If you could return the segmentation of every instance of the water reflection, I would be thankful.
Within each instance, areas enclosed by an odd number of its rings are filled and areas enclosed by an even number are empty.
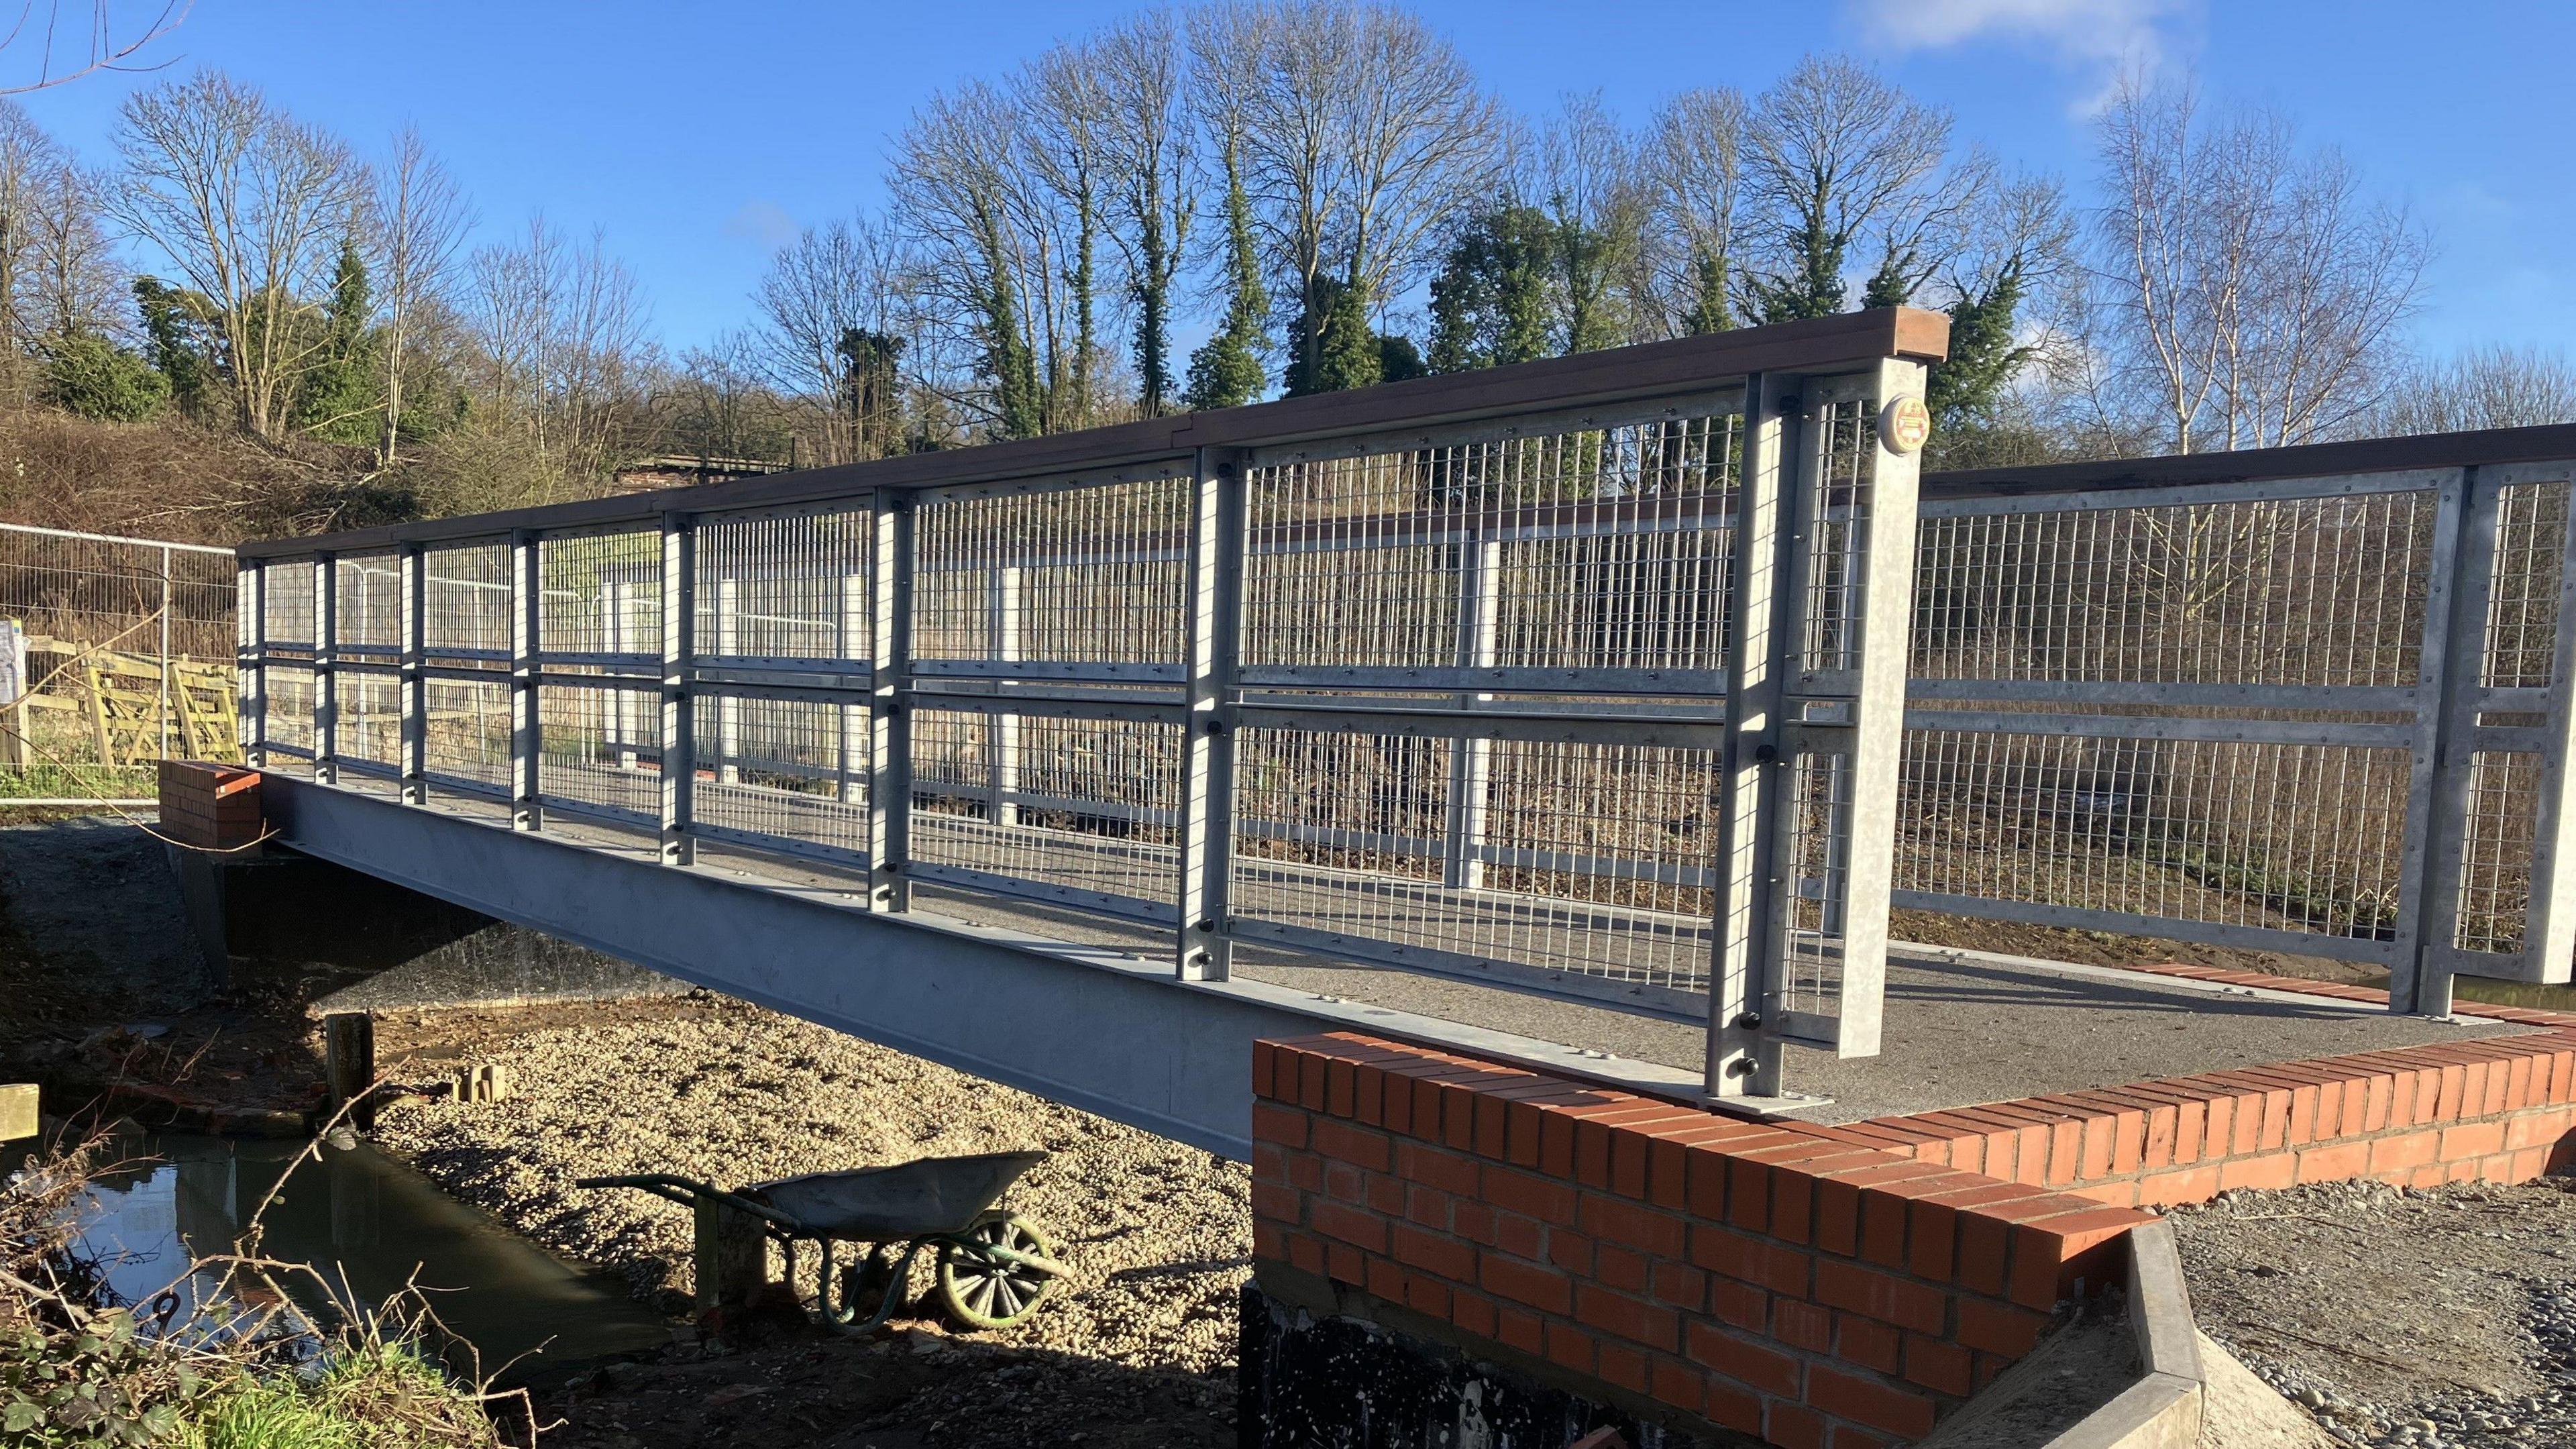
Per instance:
[[[230,1252],[265,1197],[286,1179],[261,1218],[263,1257],[312,1265],[361,1305],[376,1308],[416,1281],[444,1324],[478,1351],[487,1370],[518,1360],[508,1379],[669,1342],[668,1323],[628,1297],[613,1278],[579,1272],[443,1193],[409,1167],[370,1148],[328,1151],[296,1167],[300,1144],[166,1135],[119,1144],[125,1167],[99,1175],[82,1241],[105,1265],[110,1286],[129,1302],[143,1303],[179,1277],[193,1258]],[[278,1284],[308,1312],[329,1311],[321,1287],[299,1275],[281,1275]]]

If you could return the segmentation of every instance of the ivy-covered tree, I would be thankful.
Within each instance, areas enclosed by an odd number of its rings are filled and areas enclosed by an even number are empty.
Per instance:
[[[1228,235],[1228,304],[1224,320],[1215,334],[1192,355],[1184,402],[1193,411],[1238,406],[1258,400],[1268,381],[1261,357],[1266,345],[1266,318],[1271,304],[1263,279],[1251,202],[1244,185],[1239,143],[1229,136],[1224,149]]]
[[[1315,288],[1324,313],[1318,330],[1320,342],[1316,366],[1311,374],[1293,355],[1283,377],[1283,390],[1289,397],[1364,387],[1402,378],[1390,375],[1390,367],[1405,375],[1417,375],[1423,369],[1419,349],[1407,338],[1381,333],[1371,326],[1364,286],[1340,279],[1324,279]],[[1301,336],[1306,328],[1302,316],[1296,327]]]

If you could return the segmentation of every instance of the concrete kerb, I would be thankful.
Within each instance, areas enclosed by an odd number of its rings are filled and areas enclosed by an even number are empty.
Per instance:
[[[2188,1293],[2171,1224],[2160,1220],[2132,1229],[2128,1236],[2127,1314],[2138,1346],[2141,1378],[2077,1424],[2049,1441],[2044,1449],[2194,1449],[2202,1430],[2207,1382]]]

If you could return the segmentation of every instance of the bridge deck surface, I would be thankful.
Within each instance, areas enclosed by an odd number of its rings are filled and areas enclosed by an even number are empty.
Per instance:
[[[1790,1090],[1833,1099],[1799,1117],[1834,1122],[2524,1030],[2506,1023],[2466,1018],[2439,1022],[2326,999],[2228,990],[2116,969],[1906,948],[1889,962],[1883,1050],[1874,1058],[1844,1060],[1793,1048],[1785,1071]],[[1334,961],[1268,945],[1238,945],[1236,975],[1297,989],[1697,1072],[1704,1056],[1704,1030],[1668,1014],[1567,1000],[1476,980]],[[1173,949],[1168,927],[1120,921],[1068,907],[922,882],[915,887],[917,905],[945,916],[1166,961]],[[698,869],[760,882],[861,889],[855,873],[716,843],[701,843]],[[1424,937],[1456,941],[1488,919],[1481,906],[1440,915],[1447,892],[1409,888],[1377,897],[1381,908],[1402,899],[1431,914],[1416,927]],[[652,851],[650,834],[584,818],[548,819],[547,834],[623,853]],[[1100,840],[1090,853],[1105,889],[1113,871],[1141,883],[1153,877],[1151,851]],[[488,819],[506,812],[496,803],[446,796],[432,807]],[[1351,905],[1346,892],[1324,890],[1318,907]]]

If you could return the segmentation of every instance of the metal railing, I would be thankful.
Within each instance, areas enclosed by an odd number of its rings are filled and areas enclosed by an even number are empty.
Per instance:
[[[0,618],[14,621],[26,647],[24,691],[0,702],[0,807],[151,803],[153,761],[172,755],[236,759],[234,559],[230,549],[17,525],[0,525]]]
[[[1896,905],[2334,958],[2385,967],[2395,1009],[2447,1012],[2455,974],[2563,984],[2576,960],[2567,761],[2576,576],[2569,504],[2576,428],[2535,429],[1945,477],[1921,513]]]
[[[674,867],[716,844],[851,872],[874,909],[904,911],[916,882],[1022,898],[1170,930],[1178,976],[1222,979],[1239,944],[1488,979],[1712,1019],[1712,1090],[1776,1094],[1782,1043],[1876,1051],[1916,465],[1877,441],[1880,401],[1917,394],[1943,319],[1897,310],[1040,440],[704,488],[245,548],[247,747],[269,769],[304,761],[323,783],[397,788],[411,802],[495,801],[526,831],[572,821],[652,832]]]

